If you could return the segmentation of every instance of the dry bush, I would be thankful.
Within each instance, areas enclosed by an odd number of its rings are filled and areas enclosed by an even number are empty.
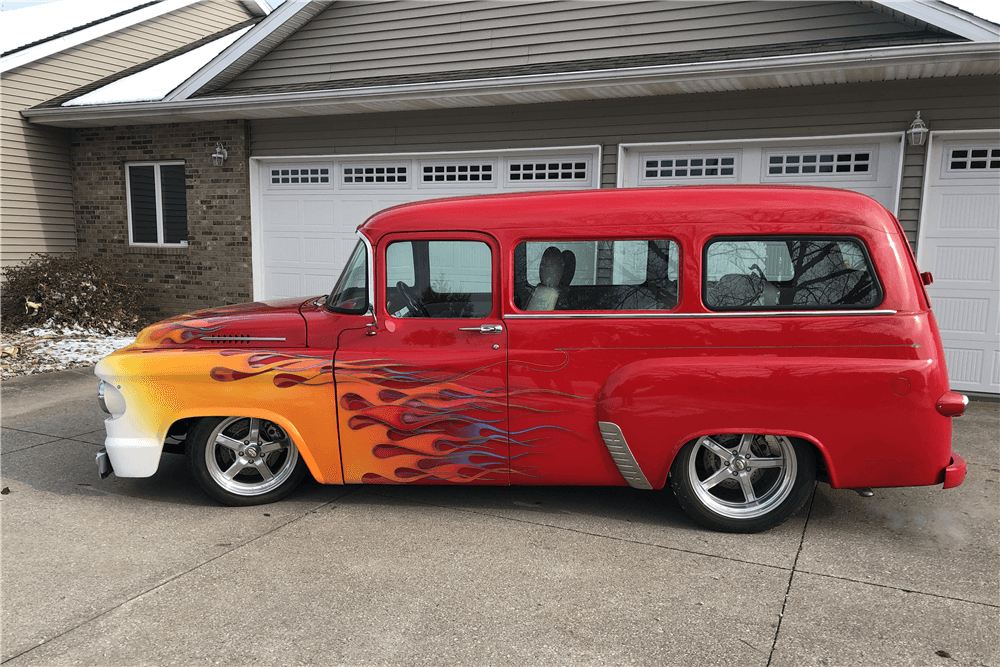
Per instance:
[[[49,326],[56,327],[77,325],[106,332],[136,329],[142,322],[140,314],[145,298],[142,288],[127,279],[123,270],[108,262],[68,255],[35,255],[23,264],[5,268],[3,278],[3,286],[0,301],[2,309],[2,326],[4,331],[16,331],[28,326]]]

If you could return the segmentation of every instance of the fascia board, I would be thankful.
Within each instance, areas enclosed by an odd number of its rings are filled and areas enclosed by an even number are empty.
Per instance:
[[[769,58],[508,77],[333,90],[199,98],[171,102],[143,102],[84,107],[32,108],[20,113],[34,123],[79,127],[122,124],[193,121],[203,117],[258,118],[312,115],[309,107],[323,107],[322,115],[332,115],[331,105],[365,105],[370,112],[412,109],[420,100],[432,100],[431,109],[452,106],[490,106],[476,98],[510,95],[522,96],[550,92],[583,91],[574,99],[600,99],[600,89],[693,81],[773,78],[770,87],[784,87],[786,76],[831,72],[841,74],[855,69],[869,71],[876,68],[897,68],[909,66],[935,66],[987,61],[995,70],[1000,71],[1000,53],[993,44],[963,42],[776,57]],[[445,104],[450,98],[464,103]],[[339,113],[360,113],[353,108]]]
[[[263,20],[212,60],[193,74],[181,85],[164,98],[161,102],[169,102],[187,99],[230,67],[251,50],[266,40],[283,26],[301,13],[307,11],[315,15],[317,8],[314,3],[288,0],[273,11]]]
[[[164,15],[200,1],[201,0],[165,0],[119,17],[59,38],[49,40],[38,45],[12,54],[0,59],[0,72],[5,72],[40,59],[99,38],[142,22]]]
[[[269,15],[272,11],[272,9],[268,3],[263,0],[240,0],[241,4],[254,16],[261,17]]]
[[[1000,37],[1000,26],[980,18],[970,13],[937,0],[884,0],[877,3],[883,6],[975,42],[997,42]]]

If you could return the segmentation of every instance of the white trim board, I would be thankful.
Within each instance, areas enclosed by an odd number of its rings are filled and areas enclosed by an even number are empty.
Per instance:
[[[484,107],[511,104],[608,99],[850,83],[878,80],[901,80],[956,76],[990,75],[1000,73],[1000,52],[993,43],[964,42],[960,43],[892,47],[748,59],[588,71],[584,71],[336,89],[180,99],[167,102],[129,103],[89,107],[33,108],[20,112],[33,123],[69,127],[82,127],[245,118],[281,118],[468,107]]]

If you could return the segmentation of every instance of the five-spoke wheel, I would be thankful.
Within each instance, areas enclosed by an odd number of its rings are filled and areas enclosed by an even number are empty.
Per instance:
[[[782,436],[754,434],[722,434],[702,437],[686,445],[677,456],[671,471],[671,484],[679,503],[686,513],[700,523],[714,529],[729,532],[756,532],[776,526],[801,507],[811,491],[815,478],[815,456],[810,446],[797,440]]]
[[[287,495],[301,482],[306,472],[306,467],[291,439],[281,427],[271,421],[248,417],[226,417],[201,419],[188,436],[188,451],[189,463],[195,478],[203,489],[214,498],[227,505],[252,505],[273,502]]]

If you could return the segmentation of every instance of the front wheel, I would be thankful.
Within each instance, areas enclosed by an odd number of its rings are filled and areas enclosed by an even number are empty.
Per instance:
[[[816,476],[816,461],[814,451],[809,444],[783,436],[748,434],[722,434],[702,437],[685,445],[678,454],[671,469],[671,485],[681,507],[691,518],[707,527],[724,532],[752,533],[769,529],[783,522],[803,505],[813,488]]]
[[[274,502],[284,497],[302,482],[307,469],[291,439],[280,426],[270,421],[251,417],[202,418],[188,435],[188,461],[194,477],[203,490],[218,501],[231,506],[247,506]]]

